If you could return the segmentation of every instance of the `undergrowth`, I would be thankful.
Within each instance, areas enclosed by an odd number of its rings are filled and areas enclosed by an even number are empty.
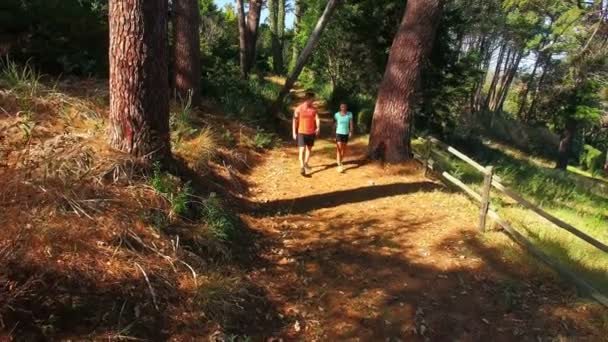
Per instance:
[[[7,60],[0,68],[0,106],[5,114],[0,117],[0,222],[5,223],[0,233],[0,338],[18,336],[24,340],[86,339],[91,340],[133,339],[153,340],[186,325],[196,326],[202,337],[230,327],[235,332],[224,336],[246,341],[243,334],[250,330],[247,316],[226,314],[221,301],[242,305],[243,301],[250,301],[254,307],[263,307],[265,300],[243,276],[232,251],[245,251],[239,239],[246,232],[243,224],[224,199],[224,191],[216,194],[197,193],[193,184],[169,173],[158,165],[151,166],[107,146],[105,132],[108,108],[107,82],[99,81],[61,81],[51,87],[42,82],[45,78],[29,66],[20,66]],[[229,154],[234,160],[247,159],[232,148],[244,146],[246,138],[264,148],[270,147],[267,133],[256,135],[254,129],[242,128],[238,132],[224,120],[211,126],[197,109],[192,108],[188,98],[172,107],[171,122],[174,153],[204,179],[211,179],[216,171],[230,168],[232,177],[238,177],[238,168],[231,165],[232,159],[220,159]],[[213,288],[221,295],[205,301],[202,288],[208,284],[206,275],[219,268]],[[178,311],[197,318],[191,321],[173,313]],[[222,132],[218,127],[225,124],[227,128]],[[181,307],[185,303],[192,303],[192,307]]]
[[[481,164],[495,166],[495,173],[502,178],[503,183],[527,199],[564,221],[569,223],[603,243],[608,244],[608,192],[605,184],[598,180],[590,180],[577,174],[556,170],[538,162],[534,162],[526,155],[520,152],[516,154],[501,145],[488,145],[480,141],[476,144],[451,141],[457,148]],[[493,189],[492,194],[492,203],[503,217],[544,251],[566,265],[592,283],[599,289],[608,294],[608,256],[602,252],[569,233],[557,227]],[[437,169],[449,172],[479,192],[484,178],[477,170],[443,150],[434,147],[432,157]],[[422,152],[422,140],[417,140],[412,144],[417,151]]]

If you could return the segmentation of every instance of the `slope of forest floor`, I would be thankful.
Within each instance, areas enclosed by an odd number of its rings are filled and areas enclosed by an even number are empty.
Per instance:
[[[379,341],[420,340],[546,340],[552,338],[605,341],[608,313],[600,306],[582,301],[571,288],[528,257],[497,231],[481,236],[475,230],[477,210],[466,198],[423,176],[416,164],[388,167],[364,161],[366,138],[354,139],[345,174],[337,173],[330,136],[319,139],[312,162],[313,173],[308,179],[299,175],[294,144],[288,141],[265,153],[275,138],[233,120],[225,120],[211,103],[196,112],[176,105],[172,114],[173,144],[178,163],[185,172],[177,173],[141,163],[106,146],[107,84],[95,80],[60,83],[52,88],[26,86],[0,89],[0,257],[0,337],[20,341],[125,339],[192,341],[205,339],[235,341],[293,340],[320,341],[343,340]],[[324,113],[324,133],[331,121]]]

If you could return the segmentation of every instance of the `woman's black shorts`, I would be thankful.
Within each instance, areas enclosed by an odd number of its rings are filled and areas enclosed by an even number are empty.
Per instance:
[[[347,134],[336,134],[336,141],[342,143],[348,143],[349,139],[349,135]]]
[[[299,147],[303,147],[307,146],[310,147],[314,146],[314,145],[316,134],[302,134],[298,133],[297,138],[297,142]]]

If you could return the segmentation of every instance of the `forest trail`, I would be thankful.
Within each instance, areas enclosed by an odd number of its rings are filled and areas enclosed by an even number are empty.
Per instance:
[[[258,241],[264,263],[250,275],[253,281],[265,287],[270,299],[284,319],[281,337],[311,341],[359,340],[364,341],[439,340],[467,341],[488,340],[542,340],[559,337],[575,337],[585,340],[605,339],[594,325],[598,319],[586,304],[575,304],[574,290],[556,280],[551,274],[507,260],[501,250],[486,243],[476,230],[478,211],[463,195],[449,191],[439,183],[425,178],[417,165],[383,166],[365,161],[366,142],[363,136],[353,140],[344,175],[337,172],[334,146],[324,124],[325,138],[317,140],[311,160],[312,174],[309,178],[300,176],[295,144],[289,143],[270,152],[265,161],[249,175],[253,213],[242,217],[262,238]]]

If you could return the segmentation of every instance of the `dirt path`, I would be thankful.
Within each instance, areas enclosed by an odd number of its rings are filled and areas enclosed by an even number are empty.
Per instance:
[[[265,287],[272,301],[284,318],[283,329],[268,335],[308,341],[395,341],[428,340],[475,341],[493,339],[499,341],[539,341],[560,337],[594,341],[606,339],[598,325],[603,323],[591,304],[573,304],[574,292],[566,286],[558,284],[551,275],[506,259],[504,253],[494,248],[476,233],[477,209],[462,195],[449,192],[440,184],[423,177],[417,166],[384,167],[364,162],[365,139],[354,140],[345,175],[336,171],[333,142],[323,139],[316,144],[311,164],[313,172],[309,179],[298,175],[297,149],[289,144],[271,152],[266,161],[251,174],[252,194],[251,200],[257,208],[256,213],[245,217],[246,222],[261,234],[266,266],[251,273],[252,280]]]

